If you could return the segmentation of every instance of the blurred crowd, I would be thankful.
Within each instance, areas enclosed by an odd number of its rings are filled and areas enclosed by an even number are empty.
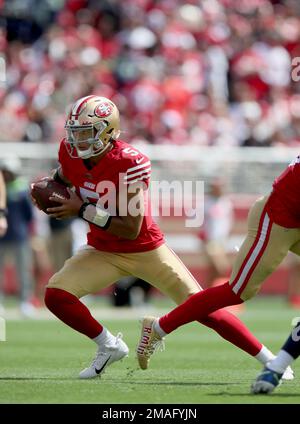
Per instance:
[[[63,126],[67,109],[73,100],[92,93],[111,98],[118,106],[122,115],[122,138],[127,141],[158,144],[163,143],[204,145],[255,146],[283,145],[296,146],[300,143],[300,83],[291,79],[292,59],[300,55],[300,2],[296,0],[186,0],[101,0],[11,0],[6,2],[0,0],[0,53],[6,62],[6,81],[0,84],[0,141],[30,141],[57,142],[64,134]]]

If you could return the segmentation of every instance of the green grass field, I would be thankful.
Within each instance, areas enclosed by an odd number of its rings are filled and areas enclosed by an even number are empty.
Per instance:
[[[89,381],[81,381],[77,379],[78,372],[89,364],[95,352],[95,345],[56,320],[13,320],[7,322],[7,341],[0,343],[0,403],[126,403],[149,404],[162,403],[179,404],[190,403],[300,403],[300,359],[294,366],[296,377],[294,381],[285,383],[271,397],[249,395],[249,387],[261,366],[253,359],[221,339],[212,331],[194,323],[180,329],[166,339],[166,350],[153,356],[150,369],[146,371],[139,370],[135,358],[135,348],[140,332],[139,322],[135,319],[126,320],[122,319],[103,320],[103,323],[114,333],[122,331],[131,351],[130,357],[109,367],[101,378]],[[300,314],[288,308],[282,299],[261,298],[248,303],[246,311],[241,317],[261,340],[265,344],[275,352],[279,349],[291,328],[291,319]],[[169,309],[172,305],[164,301],[160,314]],[[120,312],[115,308],[115,316]]]

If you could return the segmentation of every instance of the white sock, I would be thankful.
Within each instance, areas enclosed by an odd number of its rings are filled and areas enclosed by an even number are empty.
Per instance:
[[[271,362],[268,366],[270,369],[281,374],[283,374],[288,366],[294,361],[294,358],[288,353],[284,350],[280,350],[278,354]]]
[[[158,319],[154,322],[153,327],[154,329],[157,334],[161,337],[163,337],[167,335],[167,333],[165,333],[165,331],[161,328],[159,324],[159,320]]]
[[[113,343],[115,339],[115,335],[114,337],[104,326],[102,331],[96,338],[92,339],[98,346],[103,346],[108,344],[108,345]]]
[[[263,345],[263,346],[261,350],[255,357],[256,359],[264,365],[268,362],[274,358],[275,358],[275,355],[267,348]]]

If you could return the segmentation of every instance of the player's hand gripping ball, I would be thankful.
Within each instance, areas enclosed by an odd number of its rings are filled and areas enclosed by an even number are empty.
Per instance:
[[[61,204],[50,199],[50,197],[58,197],[62,199],[69,199],[70,195],[66,186],[57,182],[51,178],[47,177],[36,182],[31,184],[31,195],[33,203],[41,210],[48,214],[47,208],[51,208],[61,206]]]

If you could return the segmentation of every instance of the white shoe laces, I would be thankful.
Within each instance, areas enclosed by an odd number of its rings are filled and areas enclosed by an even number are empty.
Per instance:
[[[118,349],[119,339],[120,341],[123,337],[123,334],[119,332],[115,338],[114,344],[108,344],[104,345],[105,351],[99,350],[103,347],[99,347],[99,349],[97,352],[95,357],[92,363],[92,366],[96,366],[95,365],[99,358],[100,358],[103,356],[107,355],[108,352],[106,351],[112,352],[110,351],[114,351]]]
[[[164,352],[165,348],[164,338],[158,338],[155,336],[153,336],[153,338],[149,344],[148,346],[145,346],[144,351],[144,356],[150,356],[158,351],[162,352],[163,350]]]

